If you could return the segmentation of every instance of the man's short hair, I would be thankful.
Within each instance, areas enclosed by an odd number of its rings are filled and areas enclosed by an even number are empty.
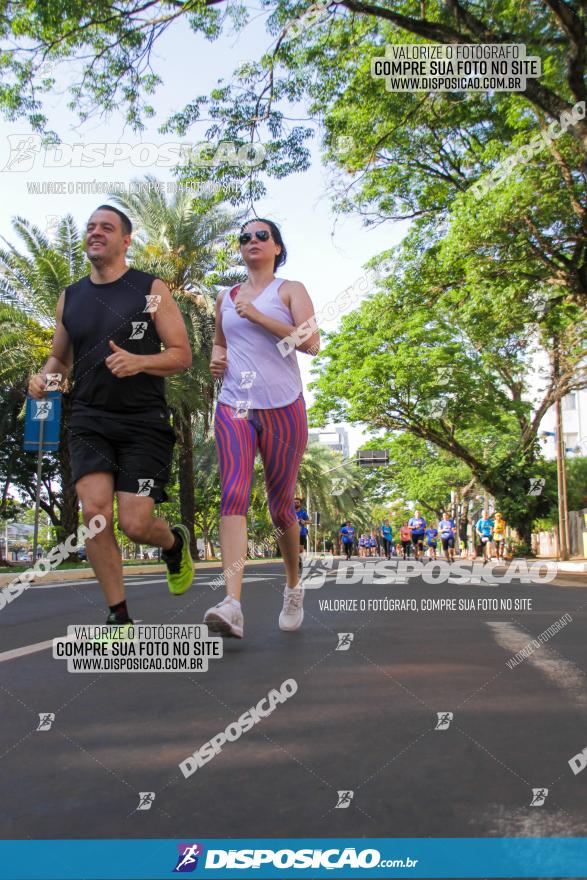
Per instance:
[[[94,213],[99,210],[106,210],[111,211],[117,214],[121,221],[123,232],[126,235],[132,235],[132,224],[130,218],[125,213],[114,206],[104,204],[99,206],[91,213]]]

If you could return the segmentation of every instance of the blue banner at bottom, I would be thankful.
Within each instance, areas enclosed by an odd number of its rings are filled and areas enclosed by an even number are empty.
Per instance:
[[[0,880],[166,880],[182,874],[224,880],[228,878],[332,878],[396,878],[585,878],[587,874],[587,838],[448,838],[266,839],[100,840],[0,840]]]

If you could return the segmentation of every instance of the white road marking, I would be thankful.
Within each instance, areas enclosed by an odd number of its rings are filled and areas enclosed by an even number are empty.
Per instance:
[[[39,652],[52,647],[53,639],[18,648],[0,653],[0,662],[15,659],[19,657]]]
[[[86,580],[72,581],[68,581],[42,584],[44,583],[32,584],[28,589],[52,589],[61,588],[69,586],[86,585],[90,585],[94,586],[98,584],[97,579],[84,579]],[[133,585],[156,583],[160,581],[157,580],[149,579],[133,579],[131,580],[126,580],[126,586]]]
[[[2,662],[33,654],[52,648],[53,642],[53,638],[45,641],[25,646],[0,653],[0,662]],[[142,619],[135,619],[133,623],[143,623]],[[65,636],[56,636],[55,638],[67,639],[69,637]]]
[[[556,652],[556,634],[552,637],[553,647],[549,647],[548,643],[542,645],[526,658],[520,662],[519,666],[528,663],[535,668],[551,682],[566,693],[580,710],[587,710],[587,679],[579,667],[570,661],[560,658]],[[533,637],[510,622],[486,622],[498,645],[508,652],[508,660],[528,645],[532,646]],[[519,667],[513,667],[513,672]]]
[[[41,582],[32,584],[28,589],[56,589],[70,586],[87,585],[95,586],[99,582],[94,578],[87,578],[89,579],[65,581],[45,584]],[[125,582],[127,586],[150,584],[166,583],[165,574],[159,575],[155,574],[147,577],[135,576],[125,576]],[[244,577],[242,582],[249,582],[259,580],[273,579],[282,575],[277,574],[275,575],[261,575]],[[214,579],[217,575],[200,573],[194,575],[194,580],[202,581],[205,583]]]

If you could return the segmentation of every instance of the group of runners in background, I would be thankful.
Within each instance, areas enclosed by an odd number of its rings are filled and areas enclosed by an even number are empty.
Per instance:
[[[342,553],[349,561],[354,554],[360,558],[383,557],[389,560],[393,557],[438,559],[441,554],[449,562],[454,561],[457,542],[460,555],[473,558],[480,554],[486,560],[492,559],[505,560],[506,523],[500,512],[490,516],[486,510],[474,525],[474,545],[468,552],[464,540],[458,537],[454,519],[450,517],[448,511],[443,511],[441,518],[434,522],[428,522],[416,508],[413,515],[399,529],[399,541],[394,542],[393,528],[388,517],[380,525],[358,535],[350,519],[342,524],[339,533]],[[306,550],[309,518],[306,512],[301,506],[301,499],[296,499],[296,506],[300,529],[300,554]],[[334,554],[333,540],[326,540],[324,549],[327,553]]]

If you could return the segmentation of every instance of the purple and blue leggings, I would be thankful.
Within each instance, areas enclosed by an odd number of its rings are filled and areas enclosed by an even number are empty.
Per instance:
[[[269,510],[274,525],[284,530],[297,521],[293,501],[300,462],[307,444],[308,432],[305,402],[301,394],[298,399],[286,406],[270,409],[249,409],[247,418],[236,417],[234,408],[221,402],[217,405],[214,424],[215,436],[218,453],[222,492],[221,515],[247,515],[250,501],[250,494],[255,455],[259,448],[264,467]]]

